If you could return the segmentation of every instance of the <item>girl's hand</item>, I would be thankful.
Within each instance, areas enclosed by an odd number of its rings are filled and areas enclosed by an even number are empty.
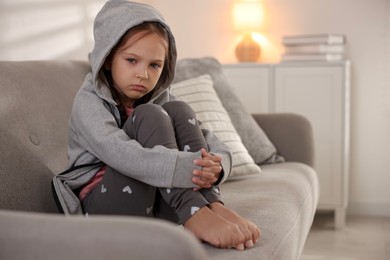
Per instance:
[[[194,176],[191,181],[199,187],[195,188],[193,190],[199,190],[202,188],[209,188],[218,181],[222,171],[222,168],[220,163],[222,160],[222,158],[216,155],[209,154],[203,147],[201,150],[202,155],[202,159],[198,159],[194,161],[195,164],[202,167],[201,170],[194,170],[193,173]]]

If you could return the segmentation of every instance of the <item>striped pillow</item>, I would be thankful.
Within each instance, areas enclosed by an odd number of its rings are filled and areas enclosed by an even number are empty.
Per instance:
[[[196,113],[197,119],[203,123],[202,126],[211,131],[224,143],[230,148],[233,156],[233,166],[230,176],[236,176],[254,174],[260,173],[260,167],[254,163],[254,161],[243,144],[233,125],[229,116],[222,104],[213,87],[213,83],[209,75],[203,75],[198,77],[179,82],[172,85],[171,90],[172,94],[176,96],[180,100],[187,102],[193,109]]]

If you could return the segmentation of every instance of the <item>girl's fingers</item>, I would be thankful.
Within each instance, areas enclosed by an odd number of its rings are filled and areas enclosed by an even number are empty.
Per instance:
[[[202,147],[201,151],[202,157],[207,157],[209,155],[204,147],[203,149]]]
[[[214,184],[218,179],[215,174],[211,172],[203,171],[194,170],[193,173],[194,177],[195,176],[202,181],[203,181],[208,184]]]
[[[204,159],[206,158],[215,162],[219,162],[223,159],[220,156],[211,154],[212,153],[208,153],[203,147],[201,150],[202,158]]]
[[[192,182],[201,188],[209,188],[215,183],[216,183],[222,171],[222,167],[220,163],[222,159],[218,156],[209,154],[206,150],[202,148],[201,151],[202,155],[202,159],[197,159],[193,161],[196,165],[201,167],[201,170],[194,170],[192,174],[198,178],[192,179]]]
[[[206,167],[220,166],[220,162],[219,161],[217,162],[212,160],[206,159],[202,158],[204,159],[198,159],[194,160],[194,163],[199,166]]]
[[[193,175],[200,178],[204,180],[211,180],[215,179],[215,174],[209,171],[195,170],[193,171]]]
[[[211,188],[212,185],[208,182],[196,177],[193,177],[192,180],[193,183],[199,187],[195,188],[193,189],[195,190],[199,190],[201,188]]]

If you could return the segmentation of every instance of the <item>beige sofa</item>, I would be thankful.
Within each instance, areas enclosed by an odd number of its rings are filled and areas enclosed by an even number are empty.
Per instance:
[[[0,66],[0,259],[183,259],[299,259],[315,213],[318,197],[318,186],[316,173],[313,169],[313,144],[310,124],[301,116],[289,114],[272,114],[254,115],[254,119],[262,128],[286,162],[261,165],[262,170],[260,174],[238,177],[223,184],[222,189],[226,204],[258,225],[262,232],[261,240],[254,248],[241,252],[231,249],[227,250],[217,249],[201,243],[185,230],[167,222],[133,217],[91,216],[87,218],[82,216],[65,216],[58,214],[50,186],[53,175],[62,171],[66,165],[67,124],[74,96],[89,69],[85,62],[65,61],[37,61],[13,62],[1,61]]]

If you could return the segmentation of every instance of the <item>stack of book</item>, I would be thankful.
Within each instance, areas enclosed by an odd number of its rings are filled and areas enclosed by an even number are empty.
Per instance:
[[[289,61],[336,61],[343,60],[344,58],[346,39],[345,35],[339,34],[314,34],[312,35],[306,35],[284,36],[283,39],[283,43],[285,47],[285,53],[282,55],[281,60],[286,62]]]

